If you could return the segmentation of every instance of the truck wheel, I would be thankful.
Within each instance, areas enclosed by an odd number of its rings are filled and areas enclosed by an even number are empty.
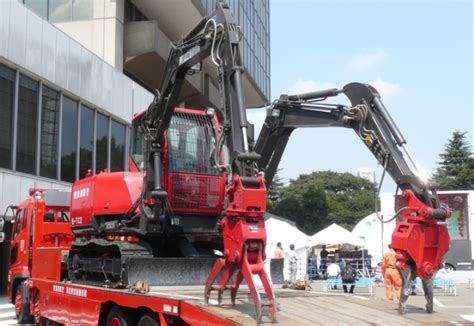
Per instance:
[[[139,321],[138,326],[159,326],[160,324],[160,323],[156,314],[147,313],[141,317]]]
[[[16,287],[14,306],[15,304],[15,313],[18,320],[18,323],[21,324],[28,323],[32,321],[32,317],[29,312],[29,303],[27,302],[23,302],[26,295],[25,291],[25,287],[20,284]]]
[[[115,307],[111,308],[107,316],[106,325],[107,326],[130,326],[134,325],[132,318],[125,313],[118,307]]]
[[[34,324],[37,325],[42,326],[45,324],[45,320],[41,317],[40,306],[40,295],[39,291],[37,291],[34,298]]]

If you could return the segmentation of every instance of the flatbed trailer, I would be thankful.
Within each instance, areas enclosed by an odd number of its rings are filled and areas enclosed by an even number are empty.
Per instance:
[[[221,306],[212,300],[208,306],[203,304],[204,286],[151,287],[149,292],[145,294],[134,293],[127,290],[110,289],[79,284],[31,279],[31,286],[43,291],[42,300],[48,300],[45,310],[41,311],[41,315],[48,318],[67,325],[106,325],[107,314],[116,306],[129,315],[133,326],[138,324],[137,319],[146,314],[154,314],[161,325],[256,325],[253,302],[249,290],[244,286],[235,305],[231,304],[229,296],[225,294]],[[427,315],[422,306],[424,298],[420,295],[416,306],[410,306],[405,316],[398,315],[395,303],[383,299],[383,288],[379,289],[379,298],[360,295],[346,295],[339,293],[317,292],[315,287],[312,291],[304,291],[276,289],[278,312],[277,324],[281,326],[302,325],[387,325],[395,324],[402,325],[421,325],[446,324],[459,319],[442,311]],[[270,318],[263,318],[262,325],[271,325]]]
[[[223,309],[222,314],[218,313],[219,309],[213,310],[185,300],[183,296],[174,291],[169,290],[159,293],[151,291],[147,293],[135,293],[127,289],[115,289],[77,284],[69,282],[58,282],[49,280],[30,278],[27,282],[29,288],[34,309],[35,324],[40,324],[52,321],[67,325],[139,325],[140,319],[146,316],[156,321],[156,325],[242,325],[242,323],[235,322]],[[152,325],[154,324],[141,322],[145,325]],[[255,324],[254,319],[251,324]]]
[[[437,309],[434,314],[427,314],[422,307],[425,303],[422,295],[414,296],[415,301],[413,306],[409,306],[406,316],[397,315],[396,303],[385,300],[384,287],[376,288],[376,295],[371,297],[356,289],[357,295],[345,295],[339,292],[319,292],[320,284],[317,282],[312,284],[314,290],[308,291],[300,291],[280,289],[275,289],[279,309],[278,314],[278,325],[282,326],[289,325],[385,325],[393,324],[408,325],[418,325],[447,324],[455,322],[466,322],[459,318],[461,311],[457,313],[450,313],[452,309]],[[231,305],[228,296],[224,295],[223,305],[218,306],[212,300],[208,306],[203,305],[202,294],[204,290],[204,286],[151,287],[150,292],[146,294],[131,293],[127,290],[120,290],[108,289],[62,282],[43,282],[41,286],[59,285],[88,291],[88,295],[98,291],[110,301],[114,298],[122,299],[126,298],[124,305],[128,307],[131,301],[145,303],[148,309],[167,310],[171,309],[166,304],[172,306],[178,304],[178,314],[172,314],[175,324],[210,325],[256,325],[252,301],[249,292],[244,286],[235,306]],[[452,304],[466,304],[465,292],[461,297],[439,297],[441,301],[446,302],[454,300]],[[64,295],[60,296],[54,295],[63,299],[62,304],[69,300]],[[270,320],[263,318],[263,325],[270,325]],[[164,325],[174,325],[165,318]],[[65,323],[74,324],[90,325],[84,321],[80,323]],[[64,315],[74,314],[69,309]],[[93,302],[92,298],[80,301]],[[98,319],[89,324],[98,324]],[[468,309],[464,309],[464,313],[468,313]],[[85,320],[93,316],[86,316]],[[102,297],[98,300],[102,303]],[[79,309],[76,305],[74,309]]]

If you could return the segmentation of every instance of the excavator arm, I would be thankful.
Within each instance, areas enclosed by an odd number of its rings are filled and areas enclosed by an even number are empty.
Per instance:
[[[160,217],[165,214],[167,193],[162,188],[161,177],[163,173],[162,165],[165,142],[164,136],[170,124],[186,75],[194,72],[194,68],[209,56],[216,68],[222,107],[218,108],[218,114],[222,121],[220,135],[216,145],[214,163],[227,178],[226,189],[227,206],[221,224],[224,246],[223,257],[217,260],[208,278],[205,288],[205,302],[209,300],[211,291],[216,290],[221,303],[223,290],[230,290],[233,303],[240,284],[245,279],[254,300],[258,320],[262,319],[262,306],[269,306],[271,319],[275,320],[276,314],[274,295],[264,267],[266,235],[264,221],[266,198],[266,190],[263,177],[256,166],[259,156],[249,148],[247,130],[249,125],[246,116],[246,109],[241,78],[243,72],[239,44],[242,37],[241,30],[227,4],[218,0],[214,12],[204,19],[186,36],[179,43],[174,45],[170,53],[160,87],[146,113],[138,119],[145,138],[145,185],[143,193],[131,210],[135,212],[140,202],[143,211],[150,216]],[[261,278],[268,300],[262,303],[252,276],[257,275]],[[220,156],[226,146],[230,153],[230,160],[221,165]],[[227,285],[231,280],[233,285]],[[219,281],[214,284],[220,275]]]
[[[170,124],[184,82],[187,75],[193,74],[205,59],[210,57],[218,72],[219,86],[224,105],[223,110],[226,139],[232,148],[239,152],[248,150],[246,132],[247,124],[241,84],[240,80],[241,68],[239,46],[241,32],[228,6],[222,2],[217,2],[215,11],[205,18],[178,43],[174,44],[170,52],[160,86],[155,95],[155,99],[150,105],[146,113],[139,117],[141,127],[144,132],[146,142],[145,151],[145,167],[147,179],[145,198],[161,198],[167,195],[161,188],[161,181],[162,169],[161,165],[164,143],[164,136]],[[236,173],[240,172],[237,163],[233,162]]]
[[[341,127],[353,129],[401,190],[401,208],[396,212],[397,223],[392,239],[392,246],[397,254],[398,265],[404,282],[404,289],[399,311],[403,313],[408,291],[416,276],[422,279],[427,288],[427,310],[432,312],[432,287],[430,281],[440,267],[444,255],[449,249],[450,241],[445,221],[450,215],[450,211],[440,205],[434,186],[420,177],[418,168],[407,148],[405,139],[381,101],[379,93],[370,85],[358,83],[350,83],[342,89],[332,89],[297,95],[283,95],[267,109],[267,117],[254,149],[262,156],[258,164],[265,174],[267,187],[270,185],[289,138],[294,129],[308,127]],[[327,98],[336,96],[343,93],[351,101],[351,106],[321,103]]]

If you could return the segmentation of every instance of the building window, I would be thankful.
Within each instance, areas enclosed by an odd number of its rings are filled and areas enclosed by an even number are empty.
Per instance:
[[[148,21],[146,20],[148,20],[146,16],[139,10],[138,10],[134,4],[129,1],[131,0],[127,0],[125,1],[124,12],[124,18],[125,22]]]
[[[63,97],[62,120],[61,152],[61,181],[71,182],[75,181],[76,169],[77,136],[78,129],[77,125],[78,117],[77,103],[67,97]]]
[[[83,106],[81,106],[81,115],[80,138],[80,152],[79,175],[79,180],[85,177],[88,170],[93,170],[93,163],[94,129],[94,112],[93,110]]]
[[[20,75],[19,82],[19,95],[18,108],[17,131],[16,171],[34,174],[36,173],[36,152],[38,105],[38,95],[39,83],[25,76]]]
[[[97,132],[96,141],[96,167],[95,171],[98,173],[109,167],[108,166],[108,148],[109,120],[107,116],[97,113],[97,121],[96,134]]]
[[[13,114],[14,89],[15,81],[15,71],[8,68],[0,64],[0,167],[11,169],[12,155]]]
[[[112,120],[111,131],[111,171],[124,171],[125,144],[125,126],[122,124]]]
[[[92,20],[93,18],[93,13],[94,7],[93,0],[74,0],[73,3],[72,20],[76,21],[85,20]]]
[[[41,17],[45,19],[47,19],[47,7],[48,1],[44,0],[24,0],[25,5],[31,10],[37,14]]]
[[[48,17],[49,21],[54,22],[52,23],[59,22],[66,22],[71,21],[71,9],[72,1],[70,0],[49,0],[49,8]]]
[[[41,130],[41,144],[40,163],[40,176],[56,179],[57,177],[58,140],[59,134],[59,102],[60,94],[57,92],[43,85],[42,92]]]

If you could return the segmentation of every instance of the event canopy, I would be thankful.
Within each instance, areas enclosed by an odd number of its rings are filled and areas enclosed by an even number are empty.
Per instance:
[[[288,257],[289,248],[290,244],[294,244],[298,262],[297,279],[303,279],[306,277],[307,267],[307,250],[313,246],[309,236],[304,233],[297,228],[294,222],[285,219],[269,213],[266,214],[267,219],[265,221],[267,237],[266,256],[268,258],[273,258],[275,249],[278,242],[282,243],[285,259],[285,261],[289,258]],[[289,278],[289,268],[287,262],[285,262],[284,277],[287,281]],[[269,265],[269,259],[267,259],[265,264]],[[270,270],[268,265],[267,267],[267,272]]]
[[[310,237],[301,231],[294,225],[290,222],[276,216],[268,214],[269,218],[265,222],[267,233],[267,245],[276,245],[276,243],[281,242],[287,251],[289,244],[295,244],[296,249],[301,248],[307,247],[311,247]]]
[[[361,238],[354,235],[352,233],[340,226],[335,223],[322,230],[318,232],[311,237],[311,241],[315,246],[328,245],[350,245],[354,246],[363,247],[364,246],[364,242]]]

